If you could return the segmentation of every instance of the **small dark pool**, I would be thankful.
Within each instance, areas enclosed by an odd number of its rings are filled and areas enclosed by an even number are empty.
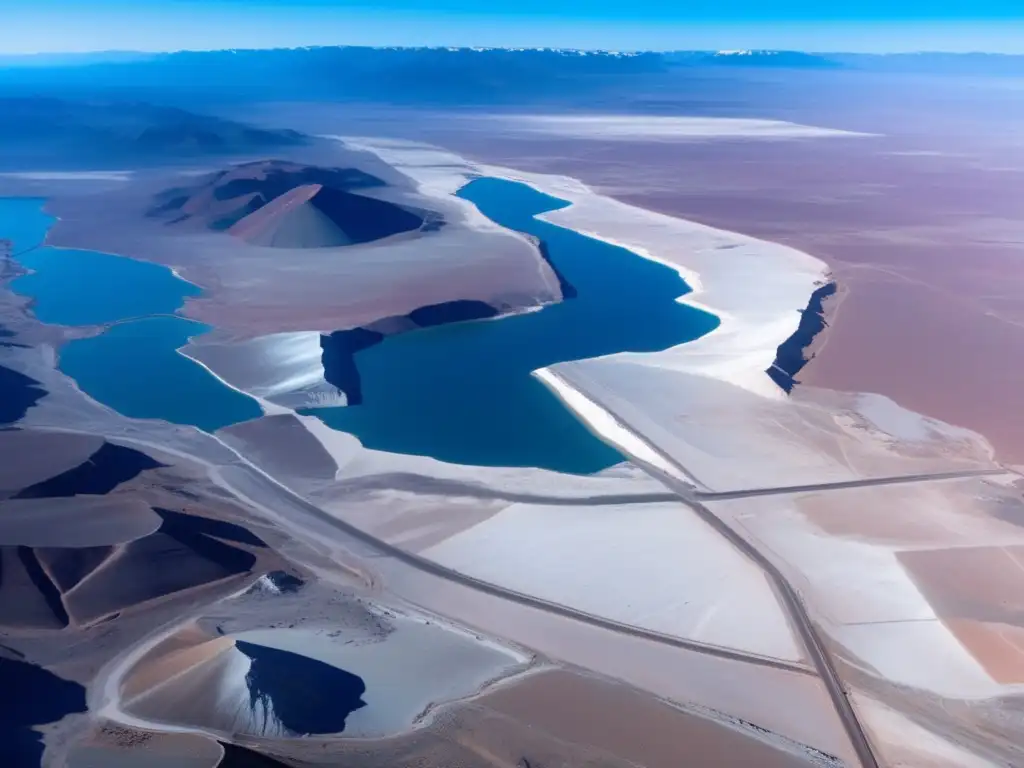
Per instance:
[[[250,694],[250,707],[258,717],[274,717],[288,730],[296,734],[330,734],[344,732],[347,715],[367,705],[362,697],[367,688],[360,677],[314,659],[290,652],[238,640],[236,644],[238,650],[250,658],[252,663],[246,679]]]

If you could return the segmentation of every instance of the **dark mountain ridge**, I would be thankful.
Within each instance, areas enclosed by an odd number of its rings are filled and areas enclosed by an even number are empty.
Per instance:
[[[94,168],[147,163],[193,157],[246,154],[305,144],[308,138],[293,130],[267,130],[220,118],[198,114],[174,107],[135,102],[86,100],[78,101],[48,97],[0,97],[0,166],[40,168],[84,166]]]

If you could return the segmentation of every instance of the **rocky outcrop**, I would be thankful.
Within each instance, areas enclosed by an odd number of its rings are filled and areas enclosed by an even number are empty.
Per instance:
[[[821,286],[813,292],[805,309],[801,311],[801,317],[797,330],[778,347],[777,354],[772,366],[766,371],[775,383],[788,393],[799,383],[796,377],[799,372],[813,356],[807,357],[807,351],[817,335],[827,327],[823,303],[837,292],[837,284],[833,281]]]

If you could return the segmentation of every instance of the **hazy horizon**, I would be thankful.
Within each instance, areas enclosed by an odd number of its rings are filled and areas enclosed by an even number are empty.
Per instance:
[[[869,53],[940,52],[1024,53],[1024,9],[1010,0],[944,0],[938,4],[921,0],[866,0],[836,3],[825,9],[810,0],[715,0],[668,8],[662,0],[633,0],[626,5],[610,0],[564,0],[556,5],[540,0],[492,0],[484,6],[477,0],[308,0],[7,0],[0,37],[0,55],[84,53],[126,50],[153,52],[347,45],[414,47],[544,47],[613,50],[689,50],[762,49]]]

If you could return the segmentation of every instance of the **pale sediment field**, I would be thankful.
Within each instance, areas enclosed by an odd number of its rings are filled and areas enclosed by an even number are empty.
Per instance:
[[[995,768],[999,763],[980,756],[956,744],[954,739],[948,739],[935,730],[930,730],[920,725],[912,719],[870,697],[854,692],[851,699],[865,727],[869,730],[875,747],[885,765],[921,768]]]
[[[822,756],[810,754],[798,745],[768,738],[761,740],[752,738],[727,720],[714,720],[679,710],[628,687],[611,685],[607,681],[561,671],[551,671],[533,675],[513,685],[502,686],[480,697],[478,703],[528,726],[543,729],[571,742],[589,744],[606,752],[627,757],[647,768],[675,768],[680,765],[711,766],[754,766],[769,768],[836,764]]]
[[[698,650],[692,650],[561,616],[556,612],[493,596],[468,586],[426,574],[416,574],[381,563],[388,584],[414,603],[435,610],[491,636],[506,638],[552,659],[605,674],[674,703],[764,729],[772,738],[793,742],[846,761],[852,757],[849,742],[822,683],[814,674],[765,664],[721,657]],[[783,696],[788,704],[782,709],[775,704]]]
[[[880,755],[895,762],[920,747],[917,765],[986,765],[985,759],[1018,761],[1021,755],[1013,719],[1023,692],[1021,672],[1024,656],[1018,599],[1021,577],[1022,508],[1018,476],[1009,475],[924,482],[904,485],[810,491],[802,493],[708,502],[708,507],[776,563],[803,597],[811,615],[827,639],[831,653],[845,665],[852,689],[870,692],[878,700],[865,709],[863,724],[876,739]],[[895,722],[903,718],[916,737],[907,743],[894,737]]]
[[[576,506],[512,504],[488,520],[421,552],[424,556],[467,575],[629,625],[714,646],[733,648],[760,656],[799,662],[805,656],[764,574],[682,503]]]
[[[108,727],[97,731],[84,739],[71,750],[67,758],[68,768],[160,768],[213,768],[220,765],[225,753],[224,749],[216,740],[195,734],[146,732],[114,727]]]
[[[361,450],[349,444],[337,452],[338,474],[304,482],[310,498],[341,520],[464,575],[512,592],[512,601],[378,557],[374,562],[388,588],[417,604],[496,637],[504,637],[549,656],[611,675],[676,702],[692,703],[736,717],[829,754],[840,754],[847,748],[816,678],[800,670],[803,650],[795,645],[786,619],[762,575],[735,554],[681,504],[623,504],[665,494],[659,485],[627,465],[591,477],[573,477],[535,470],[456,467],[420,457],[402,457]],[[717,648],[734,648],[740,655],[734,660],[706,656],[702,652],[629,635],[631,626]],[[755,690],[768,694],[775,684],[790,692],[796,717],[780,717]],[[605,550],[591,544],[586,568],[580,562],[582,542],[596,515],[604,519]],[[626,631],[599,627],[563,614],[575,611],[616,622]],[[537,548],[553,517],[565,520],[559,533],[552,529],[546,556]],[[502,531],[508,521],[532,539],[517,547]],[[457,552],[476,552],[479,540],[485,571],[457,557]],[[713,564],[721,578],[707,582],[708,574],[700,568],[717,554],[721,559]],[[291,442],[276,446],[283,455],[296,450],[301,433],[295,431]],[[245,426],[246,441],[256,441],[263,420]],[[677,530],[676,539],[655,531],[660,521]],[[579,573],[576,581],[555,579],[568,568]],[[624,588],[646,596],[642,605],[623,593]],[[694,554],[704,546],[700,563],[682,555],[688,549]],[[679,671],[668,678],[657,671],[666,665]],[[635,530],[632,546],[622,546],[624,534]],[[534,605],[518,604],[515,593],[528,596]],[[543,608],[543,601],[567,609],[562,613]],[[756,657],[754,665],[742,661],[744,651]],[[281,466],[268,456],[266,466]],[[530,498],[547,505],[525,504]],[[708,584],[696,592],[695,583]]]

